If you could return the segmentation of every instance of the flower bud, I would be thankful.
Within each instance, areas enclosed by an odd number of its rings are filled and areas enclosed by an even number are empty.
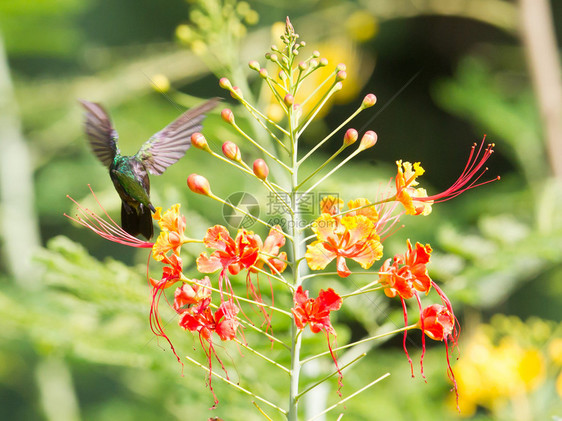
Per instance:
[[[283,81],[287,79],[287,73],[286,75],[285,71],[281,70],[278,75],[279,79]]]
[[[200,175],[196,174],[191,174],[187,179],[187,184],[189,189],[195,193],[207,196],[210,194],[210,186],[208,180],[204,177]]]
[[[360,142],[359,150],[364,150],[370,148],[376,144],[377,140],[377,134],[373,131],[367,131],[363,136]]]
[[[346,65],[344,63],[340,63],[336,66],[336,70],[339,71],[345,71],[346,69]]]
[[[314,59],[311,59],[309,63],[311,68],[315,68],[318,67],[318,60]]]
[[[318,58],[320,56],[320,52],[318,50],[314,50],[312,53],[312,55],[314,58]]]
[[[343,83],[340,81],[338,81],[334,86],[334,91],[338,91],[342,89],[343,87]]]
[[[277,46],[278,45],[273,44],[271,47],[271,50],[274,51],[278,52],[279,50]]]
[[[307,69],[307,63],[305,62],[301,62],[298,64],[299,70],[304,71]]]
[[[322,68],[323,67],[327,66],[329,62],[328,61],[326,58],[321,58],[319,62],[319,64]]]
[[[259,74],[261,78],[266,79],[268,77],[268,73],[266,69],[265,68],[261,68],[259,71]]]
[[[253,164],[253,171],[257,178],[264,180],[268,177],[269,169],[266,163],[263,159],[256,159]]]
[[[377,99],[375,95],[371,93],[365,96],[361,105],[361,108],[364,109],[371,107],[376,104]]]
[[[349,146],[357,141],[358,137],[358,133],[356,129],[351,128],[346,131],[346,132],[344,136],[343,144],[345,147]]]
[[[170,87],[170,82],[169,80],[165,75],[161,74],[157,74],[152,76],[151,80],[154,88],[157,92],[165,93],[169,91]]]
[[[278,56],[275,54],[270,54],[268,58],[271,61],[275,63],[278,62]]]
[[[260,66],[258,61],[253,60],[248,63],[250,69],[257,71],[261,70],[260,69]]]
[[[198,132],[195,133],[191,135],[191,143],[195,148],[203,150],[209,150],[209,148],[208,144],[204,135]]]
[[[341,70],[337,72],[336,77],[336,81],[342,81],[346,79],[347,78],[347,74],[346,71],[342,70]]]
[[[222,151],[225,156],[229,159],[233,161],[239,162],[241,159],[241,153],[239,148],[235,143],[228,141],[227,141],[223,143],[222,147]]]
[[[234,86],[233,88],[232,86],[231,96],[236,99],[241,99],[243,98],[242,91],[238,86]]]
[[[221,111],[221,117],[223,120],[224,121],[230,124],[233,124],[235,120],[234,117],[233,113],[230,109],[226,108]]]
[[[231,83],[228,78],[224,77],[219,80],[219,86],[224,89],[231,89],[232,87]]]
[[[284,98],[284,102],[287,106],[291,106],[294,102],[294,98],[293,95],[289,94],[286,94]]]

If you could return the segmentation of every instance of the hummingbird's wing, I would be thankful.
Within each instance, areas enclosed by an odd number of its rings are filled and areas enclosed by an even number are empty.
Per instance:
[[[116,131],[112,126],[111,122],[108,115],[102,107],[98,104],[83,100],[79,100],[81,104],[86,110],[85,131],[91,146],[92,150],[99,160],[108,168],[111,164],[115,156],[119,151],[117,144],[118,135]]]
[[[159,175],[163,173],[165,169],[179,160],[191,145],[191,135],[202,129],[202,121],[205,117],[205,113],[213,109],[221,99],[219,98],[213,98],[199,106],[187,111],[163,129],[154,135],[147,141],[142,146],[135,156],[138,159],[142,162],[147,170],[152,174]]]

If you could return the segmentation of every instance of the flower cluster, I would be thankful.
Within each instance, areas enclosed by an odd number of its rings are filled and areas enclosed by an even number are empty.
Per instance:
[[[269,134],[271,142],[258,141],[238,124],[234,112],[229,108],[221,110],[221,119],[260,157],[248,163],[238,145],[230,140],[224,141],[219,151],[213,150],[202,133],[193,133],[190,139],[194,154],[206,154],[248,176],[258,185],[280,200],[286,212],[286,224],[274,225],[253,216],[254,220],[269,230],[264,240],[256,233],[242,228],[233,236],[225,226],[215,225],[208,228],[203,239],[191,239],[185,235],[186,221],[178,203],[165,211],[157,207],[153,217],[161,228],[156,243],[146,243],[124,234],[113,220],[107,221],[86,210],[81,211],[95,222],[77,221],[108,239],[137,247],[152,247],[152,258],[163,265],[160,279],[149,278],[153,289],[149,323],[155,334],[166,339],[179,360],[174,348],[164,332],[158,308],[161,299],[172,286],[176,286],[171,307],[178,317],[180,327],[197,335],[207,358],[210,390],[213,358],[217,360],[226,374],[226,369],[215,349],[214,337],[224,341],[236,340],[243,347],[251,349],[243,334],[243,328],[250,326],[273,342],[279,342],[290,351],[291,368],[251,350],[290,375],[289,409],[285,412],[277,405],[269,404],[286,415],[298,413],[297,405],[300,397],[309,390],[299,393],[299,373],[303,362],[330,353],[337,369],[341,389],[343,375],[337,362],[335,342],[336,334],[331,318],[344,304],[347,297],[382,289],[388,298],[399,297],[403,308],[404,328],[403,346],[413,374],[414,368],[406,346],[407,330],[422,329],[421,375],[425,350],[425,336],[445,344],[448,374],[456,390],[456,383],[449,359],[449,345],[456,346],[459,332],[458,325],[450,300],[429,275],[428,268],[432,250],[429,244],[407,242],[405,253],[386,259],[378,271],[366,272],[383,257],[383,241],[396,231],[396,224],[403,215],[429,215],[434,204],[456,197],[467,190],[494,180],[479,182],[486,169],[484,165],[493,152],[493,144],[473,146],[466,165],[458,179],[445,191],[432,195],[418,185],[418,178],[425,172],[420,163],[397,161],[397,175],[388,182],[387,190],[369,199],[362,197],[350,200],[343,211],[343,200],[329,195],[321,201],[317,218],[309,222],[300,218],[302,199],[358,154],[372,148],[377,142],[377,134],[369,129],[362,136],[353,128],[346,129],[340,149],[314,170],[306,174],[298,173],[302,163],[347,125],[351,118],[375,105],[376,97],[372,94],[366,95],[354,114],[302,157],[298,149],[300,136],[325,103],[342,88],[347,76],[345,64],[334,65],[331,77],[317,89],[321,97],[316,103],[300,94],[299,88],[313,72],[330,64],[315,51],[307,58],[301,58],[305,43],[299,40],[291,23],[287,18],[281,46],[274,45],[265,57],[269,64],[263,67],[255,60],[248,65],[267,86],[283,115],[278,119],[271,119],[251,103],[251,92],[245,93],[224,77],[218,82]],[[321,281],[317,271],[325,270],[334,260],[336,273],[323,272],[341,282],[361,272],[370,281],[348,295],[340,295],[332,288],[320,288],[317,298],[310,297],[311,280]],[[192,174],[186,179],[189,190],[248,216],[252,215],[211,192],[211,183],[202,175]],[[300,354],[303,331],[307,325],[313,334],[322,332],[326,335],[329,351],[303,359]],[[188,278],[184,273],[181,247],[187,243],[201,244],[207,249],[196,252],[197,275]],[[275,335],[271,328],[274,314],[291,322],[289,345]],[[273,282],[293,298],[291,309],[275,306]],[[247,305],[259,308],[266,328],[262,330],[243,311]],[[409,326],[406,300],[415,299],[419,312],[418,322]],[[321,174],[339,154],[358,142],[356,149],[326,173]],[[438,294],[441,303],[422,304],[432,289]],[[265,276],[270,284],[270,292],[261,292],[259,285],[260,276]],[[246,288],[240,291],[232,277],[245,275]],[[214,288],[211,274],[216,274],[217,284]],[[350,343],[341,347],[352,348],[360,343]],[[213,303],[212,292],[221,298]],[[307,103],[308,112],[303,112],[302,104]],[[254,394],[262,403],[269,401]]]

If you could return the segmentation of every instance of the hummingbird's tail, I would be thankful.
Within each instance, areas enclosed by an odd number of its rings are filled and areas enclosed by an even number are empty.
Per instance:
[[[153,223],[150,209],[142,205],[136,210],[129,206],[124,202],[122,202],[121,213],[121,220],[122,228],[128,233],[134,236],[141,234],[148,240],[153,236]]]

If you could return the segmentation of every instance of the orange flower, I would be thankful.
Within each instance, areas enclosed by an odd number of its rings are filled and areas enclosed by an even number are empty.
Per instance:
[[[422,324],[421,320],[423,320],[423,332],[432,339],[438,341],[445,341],[449,338],[451,338],[455,327],[455,319],[453,314],[445,306],[438,304],[434,304],[425,308],[424,308],[420,316],[420,320],[417,325],[422,330]]]
[[[212,273],[220,269],[224,270],[228,269],[231,274],[236,275],[243,269],[247,269],[256,263],[259,254],[261,241],[258,236],[249,231],[240,229],[235,239],[233,240],[225,226],[218,225],[209,228],[204,238],[205,247],[216,250],[208,257],[206,252],[201,253],[197,259],[197,263],[198,271],[202,273]]]
[[[394,297],[397,295],[404,299],[408,299],[415,295],[416,291],[428,293],[432,284],[432,280],[428,275],[426,266],[429,261],[432,250],[429,244],[423,245],[417,242],[415,250],[408,239],[407,244],[408,249],[404,255],[397,255],[392,259],[387,259],[384,263],[379,272],[379,278],[381,285],[386,287],[384,291],[388,297]]]
[[[271,228],[268,236],[262,246],[260,238],[260,252],[258,261],[253,266],[257,268],[263,268],[265,261],[272,271],[276,273],[280,273],[284,271],[287,265],[287,256],[286,252],[280,252],[280,248],[284,246],[285,242],[285,237],[280,226],[277,225]]]
[[[396,177],[396,200],[402,203],[406,210],[406,214],[415,215],[428,215],[431,211],[431,203],[425,203],[419,202],[419,198],[427,197],[426,189],[420,188],[413,188],[419,184],[416,180],[417,177],[422,175],[425,171],[421,166],[419,162],[413,164],[399,160],[396,162],[398,169]]]
[[[158,223],[161,229],[160,233],[153,248],[153,258],[158,261],[164,260],[168,252],[172,251],[175,255],[179,256],[181,246],[186,240],[184,233],[186,226],[185,217],[179,213],[180,204],[176,204],[162,214],[162,207],[157,207],[155,212],[152,216]]]
[[[416,326],[422,330],[427,336],[434,340],[445,342],[447,367],[447,373],[453,384],[453,389],[455,391],[458,409],[458,389],[456,379],[450,363],[449,350],[449,341],[453,346],[457,345],[458,337],[458,331],[456,327],[458,323],[450,305],[447,301],[446,306],[438,304],[434,304],[423,309],[420,315],[420,319]],[[425,351],[425,341],[422,339],[422,358]]]
[[[396,177],[396,200],[400,202],[404,205],[407,214],[416,215],[428,215],[431,211],[432,204],[449,200],[461,194],[469,189],[477,187],[500,179],[499,177],[482,182],[477,182],[487,170],[489,168],[483,166],[493,153],[494,144],[488,144],[484,149],[484,142],[486,137],[485,135],[477,151],[477,143],[473,145],[466,165],[458,179],[446,190],[435,195],[428,196],[424,188],[413,188],[418,185],[416,178],[422,175],[425,171],[418,162],[413,165],[408,162],[397,161],[398,171]]]
[[[205,276],[202,280],[193,280],[192,283],[183,283],[182,286],[177,288],[174,295],[174,302],[173,307],[177,313],[181,314],[188,310],[191,305],[197,304],[205,299],[210,297],[212,292],[210,288],[211,284],[209,277]]]
[[[293,314],[294,321],[297,328],[302,330],[308,325],[313,333],[325,332],[327,338],[329,350],[339,375],[338,382],[339,385],[338,392],[341,396],[340,390],[343,385],[342,381],[343,375],[339,368],[335,354],[330,339],[330,335],[336,336],[336,332],[331,323],[330,318],[330,312],[340,310],[343,300],[333,289],[320,290],[317,299],[309,298],[309,292],[304,290],[300,285],[295,292],[294,297],[294,306],[291,310]]]
[[[303,329],[309,323],[310,329],[313,333],[317,333],[323,330],[327,333],[337,335],[330,321],[330,312],[339,310],[342,304],[342,298],[330,288],[327,290],[320,290],[317,299],[309,298],[309,292],[303,290],[302,286],[299,286],[294,295],[294,306],[291,310],[293,314],[295,323],[299,329]]]
[[[346,262],[346,258],[350,258],[360,264],[364,269],[368,269],[374,262],[382,257],[382,245],[375,229],[375,224],[367,217],[363,215],[346,215],[342,217],[335,217],[325,212],[313,223],[312,228],[318,239],[308,246],[305,256],[309,266],[313,270],[324,269],[333,259],[337,259],[337,271],[340,277],[348,277],[351,273]]]

